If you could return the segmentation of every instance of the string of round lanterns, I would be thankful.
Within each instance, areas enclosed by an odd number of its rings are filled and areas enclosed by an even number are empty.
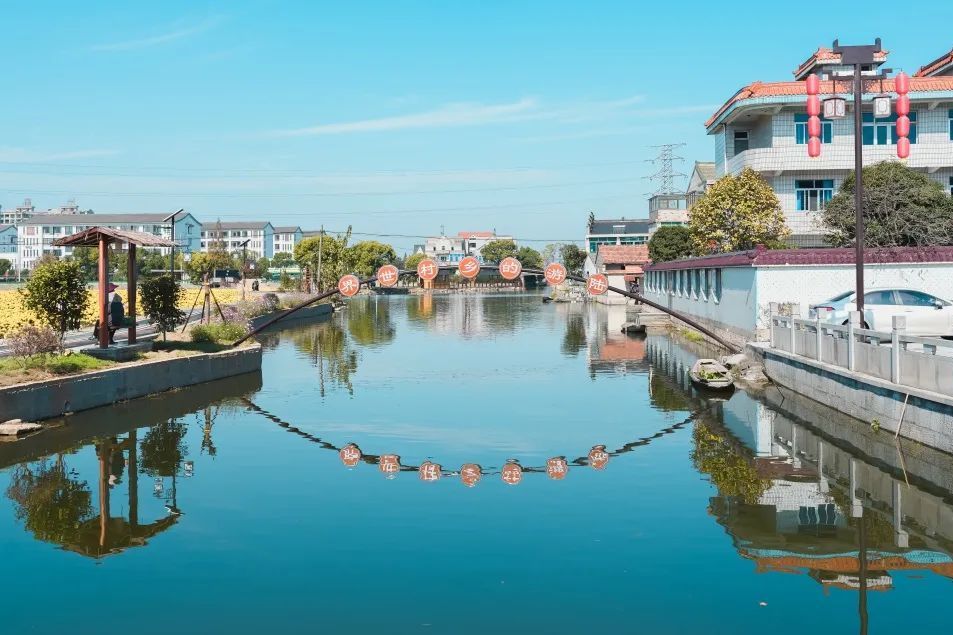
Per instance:
[[[908,94],[910,89],[910,78],[906,73],[902,72],[895,77],[895,89],[897,93],[896,108],[897,118],[895,124],[897,139],[897,156],[901,159],[905,159],[909,157],[910,153],[910,143],[909,136],[911,128],[911,124],[909,116],[910,110],[910,98]]]
[[[815,159],[821,155],[821,124],[820,115],[821,111],[820,90],[820,80],[817,74],[811,74],[806,78],[807,102],[807,113],[809,117],[807,122],[808,142],[808,156]]]

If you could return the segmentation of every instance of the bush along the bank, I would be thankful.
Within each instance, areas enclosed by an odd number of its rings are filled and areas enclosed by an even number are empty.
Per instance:
[[[248,330],[244,324],[232,322],[220,322],[206,325],[197,325],[190,330],[190,334],[192,342],[197,343],[209,343],[226,344],[234,342],[247,334]]]

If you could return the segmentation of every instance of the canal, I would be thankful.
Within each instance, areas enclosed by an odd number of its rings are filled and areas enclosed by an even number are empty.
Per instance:
[[[265,334],[262,376],[247,376],[75,415],[66,424],[20,442],[0,444],[0,541],[7,599],[0,620],[6,633],[485,633],[489,632],[790,633],[927,633],[951,623],[947,602],[953,594],[953,458],[904,442],[776,389],[712,398],[692,390],[685,371],[705,349],[680,337],[622,335],[625,307],[541,303],[538,294],[359,297],[325,323],[293,326]]]

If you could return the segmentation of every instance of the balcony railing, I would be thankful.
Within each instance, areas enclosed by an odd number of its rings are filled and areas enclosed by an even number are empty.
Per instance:
[[[740,153],[728,160],[725,171],[733,174],[738,173],[745,167],[764,173],[791,171],[841,170],[846,172],[854,168],[854,152],[852,143],[840,142],[822,145],[821,157],[817,158],[809,158],[806,145],[786,145],[762,148],[752,148]],[[910,168],[929,169],[953,167],[953,143],[918,143],[911,146],[911,152],[907,164]],[[881,162],[887,160],[897,160],[896,145],[863,146],[863,155],[865,165]]]

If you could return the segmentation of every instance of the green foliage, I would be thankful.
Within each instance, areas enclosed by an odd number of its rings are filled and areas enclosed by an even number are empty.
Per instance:
[[[323,235],[304,239],[295,246],[294,253],[294,258],[302,268],[309,266],[313,276],[317,277],[318,271],[319,253],[321,265],[320,278],[320,291],[334,287],[341,276],[351,272],[350,253],[347,246],[349,234],[339,236]]]
[[[73,544],[79,542],[82,523],[92,516],[92,494],[86,482],[72,477],[61,456],[54,462],[42,461],[37,464],[21,464],[14,469],[6,494],[15,504],[15,515],[18,520],[24,521],[24,527],[38,539],[58,544]]]
[[[12,269],[12,263],[8,260],[4,258],[0,258],[0,276],[2,276]]]
[[[563,264],[566,268],[569,274],[574,275],[581,275],[587,256],[586,252],[574,244],[567,244],[560,247],[559,252]]]
[[[286,252],[279,252],[274,254],[273,258],[271,260],[270,266],[276,268],[290,267],[296,265],[293,254]]]
[[[498,263],[507,257],[518,257],[519,250],[516,244],[513,240],[498,240],[491,241],[484,245],[480,251],[484,261],[490,263]]]
[[[694,251],[698,254],[736,251],[750,249],[762,244],[769,248],[782,248],[784,239],[790,235],[777,196],[761,176],[749,168],[745,168],[739,175],[725,175],[712,185],[709,189],[694,205],[689,213],[689,225]]]
[[[39,318],[41,322],[57,330],[61,337],[67,331],[79,328],[89,299],[82,272],[77,262],[54,260],[42,260],[32,271],[24,289],[20,291],[23,297],[23,304]]]
[[[144,312],[162,333],[165,341],[166,333],[173,330],[184,321],[185,315],[177,306],[180,293],[180,285],[171,275],[164,275],[144,279],[138,284]]]
[[[231,322],[220,322],[204,325],[196,325],[190,331],[190,336],[193,343],[219,343],[221,344],[234,342],[247,334],[248,330],[245,325]]]
[[[424,253],[417,252],[411,255],[406,258],[404,264],[405,269],[415,270],[419,263],[427,257]]]
[[[361,277],[369,277],[375,274],[378,268],[384,265],[396,262],[398,258],[393,248],[389,245],[375,241],[361,241],[349,248],[347,258],[351,266],[351,271]]]
[[[652,262],[664,262],[688,257],[692,255],[692,243],[690,229],[685,226],[678,225],[674,226],[663,226],[656,231],[648,243],[649,256]]]
[[[720,495],[738,497],[746,504],[756,504],[770,485],[770,481],[759,476],[752,465],[725,436],[717,432],[706,423],[697,422],[693,432],[694,449],[691,458],[697,469],[709,475],[713,484],[717,487]]]
[[[193,284],[198,284],[202,283],[206,276],[211,274],[217,269],[238,269],[239,265],[230,255],[223,251],[211,252],[201,252],[192,254],[191,258],[185,265],[185,270],[190,279]]]
[[[542,269],[544,265],[542,255],[536,250],[528,246],[524,246],[519,248],[516,256],[524,269]]]
[[[895,161],[885,161],[864,168],[862,173],[864,189],[863,213],[865,224],[865,246],[874,247],[951,245],[953,241],[953,201],[940,184],[926,175]],[[852,172],[844,181],[839,191],[827,204],[822,214],[823,224],[830,230],[827,241],[834,246],[849,246],[855,243],[855,180]]]
[[[246,277],[253,277],[258,278],[264,276],[271,265],[271,261],[266,257],[261,257],[253,264],[255,264],[254,268],[250,268],[246,273]]]
[[[55,356],[48,359],[45,369],[52,374],[63,375],[85,372],[105,368],[111,365],[109,362],[83,354],[69,354]]]

